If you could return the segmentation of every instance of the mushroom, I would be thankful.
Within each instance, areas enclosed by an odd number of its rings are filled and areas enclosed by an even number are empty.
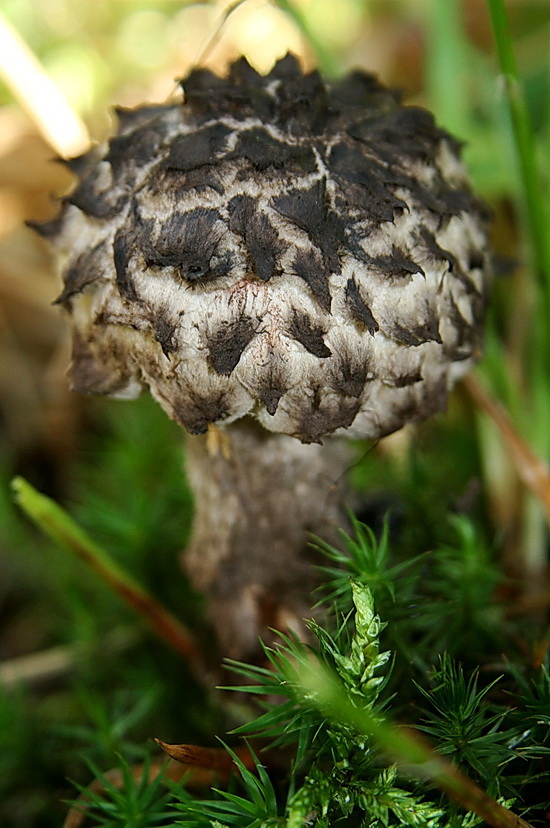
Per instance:
[[[267,626],[297,623],[308,607],[316,576],[307,547],[311,532],[324,536],[345,521],[345,472],[350,460],[349,438],[374,440],[444,409],[449,389],[479,355],[488,279],[487,214],[469,188],[457,141],[439,128],[425,109],[401,105],[398,95],[361,70],[326,84],[317,72],[305,73],[290,54],[262,77],[242,58],[231,64],[227,78],[196,68],[182,82],[184,102],[118,110],[119,129],[107,144],[67,163],[80,179],[56,220],[41,229],[59,248],[65,283],[57,302],[68,312],[74,336],[70,380],[75,391],[130,399],[147,387],[165,411],[188,432],[187,469],[196,502],[193,535],[183,563],[194,585],[208,594],[210,613],[225,653],[240,658],[256,650],[259,635]]]

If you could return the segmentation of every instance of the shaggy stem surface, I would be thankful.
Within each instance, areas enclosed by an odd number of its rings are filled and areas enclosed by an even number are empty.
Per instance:
[[[257,654],[260,634],[265,636],[269,627],[301,629],[303,617],[310,615],[315,600],[311,593],[317,582],[314,552],[308,547],[312,533],[330,541],[338,527],[346,524],[345,500],[346,494],[345,474],[352,455],[345,441],[328,438],[323,445],[305,445],[289,436],[267,432],[251,420],[242,420],[222,430],[210,430],[207,435],[189,438],[187,448],[187,472],[195,498],[196,510],[192,539],[184,557],[184,565],[195,588],[208,594],[209,613],[225,656],[241,658]]]

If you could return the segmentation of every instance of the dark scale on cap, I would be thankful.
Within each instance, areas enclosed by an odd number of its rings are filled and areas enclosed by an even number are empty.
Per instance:
[[[348,397],[338,397],[333,394],[328,396],[324,388],[317,386],[310,390],[304,396],[303,405],[296,405],[298,425],[294,435],[304,443],[321,443],[323,437],[341,428],[348,428],[353,421],[359,409],[359,400]]]
[[[134,108],[120,107],[114,107],[114,112],[117,118],[119,126],[119,131],[122,135],[133,131],[147,123],[164,115],[171,110],[170,105],[146,105]]]
[[[326,344],[324,340],[325,331],[317,325],[304,313],[294,310],[289,325],[289,332],[292,337],[302,344],[307,351],[321,359],[329,357],[332,353]]]
[[[150,195],[159,198],[168,197],[175,203],[188,200],[193,195],[190,191],[195,190],[199,193],[204,194],[211,191],[223,196],[225,189],[224,184],[214,165],[197,167],[185,172],[170,168],[162,161],[151,170],[148,176],[147,183]]]
[[[469,257],[468,264],[469,269],[472,270],[482,269],[485,264],[485,257],[481,251],[472,251]]]
[[[379,325],[367,304],[362,297],[354,278],[353,277],[348,280],[346,287],[346,300],[352,316],[366,328],[372,336],[379,330]]]
[[[286,165],[298,165],[304,173],[316,171],[315,156],[311,148],[293,144],[275,139],[263,128],[255,127],[244,131],[240,135],[235,150],[226,157],[230,159],[243,157],[250,161],[258,171],[262,172],[270,167],[282,168]]]
[[[376,438],[442,406],[450,382],[468,369],[478,351],[488,287],[487,213],[471,191],[460,161],[460,143],[439,128],[426,110],[401,105],[398,95],[361,70],[328,82],[316,72],[303,72],[297,59],[289,54],[263,77],[243,59],[233,62],[223,78],[201,67],[182,80],[182,102],[119,111],[119,130],[106,145],[66,163],[80,180],[57,220],[40,228],[64,250],[65,284],[59,300],[72,316],[77,346],[72,371],[74,384],[115,393],[131,377],[142,376],[171,416],[194,434],[252,411],[266,426],[311,442],[350,428],[355,436]],[[381,395],[367,390],[373,378]]]
[[[331,119],[331,113],[328,103],[328,97],[325,85],[320,75],[316,70],[308,74],[303,75],[299,72],[286,78],[277,89],[278,105],[275,118],[277,124],[287,129],[294,134],[298,135],[304,131],[309,132],[313,135],[322,134],[327,128],[328,123]]]
[[[378,111],[380,107],[383,110],[396,105],[399,101],[399,93],[393,90],[389,90],[381,84],[375,76],[357,70],[351,72],[343,78],[336,81],[329,90],[329,101],[335,108],[339,108],[343,105],[354,109],[357,117],[363,117],[365,110]]]
[[[393,248],[390,256],[378,256],[371,259],[373,266],[389,278],[396,279],[408,279],[413,275],[418,273],[425,277],[425,273],[422,267],[413,261],[407,258],[400,250]]]
[[[134,240],[132,233],[125,229],[119,229],[116,234],[113,243],[113,254],[116,278],[115,280],[118,290],[123,297],[132,301],[138,301],[138,297],[129,266],[130,258]]]
[[[104,220],[112,218],[125,205],[127,195],[113,186],[107,186],[102,182],[105,177],[105,168],[103,174],[98,176],[98,165],[104,158],[100,147],[94,147],[87,153],[70,159],[55,159],[74,173],[79,179],[78,183],[71,194],[63,199],[64,203],[76,206],[87,215]]]
[[[465,292],[470,295],[470,299],[473,308],[478,307],[480,298],[482,300],[483,312],[486,310],[487,295],[486,294],[486,285],[484,282],[480,290],[475,279],[471,272],[471,269],[467,270],[457,265],[452,269],[452,274],[461,284]],[[491,263],[485,262],[485,269],[489,269]]]
[[[442,341],[438,328],[438,321],[435,315],[435,311],[430,310],[426,318],[422,321],[416,320],[411,324],[406,325],[395,319],[386,332],[393,339],[408,346],[418,346],[431,341],[441,345]]]
[[[116,216],[126,202],[126,198],[125,194],[121,195],[111,189],[103,191],[97,189],[96,183],[90,175],[73,192],[70,196],[66,198],[67,203],[76,206],[83,212],[92,217],[105,220],[110,219]]]
[[[238,363],[244,351],[256,334],[258,322],[245,316],[232,322],[224,323],[208,337],[207,341],[209,350],[208,361],[209,365],[220,375],[230,375]]]
[[[460,353],[464,359],[472,355],[473,345],[471,334],[471,324],[464,317],[451,293],[448,300],[447,311],[448,315],[452,322],[455,333],[455,343],[454,350],[456,358],[460,358]]]
[[[225,419],[230,411],[230,404],[223,392],[219,392],[202,397],[193,390],[188,388],[184,397],[168,402],[169,410],[173,418],[190,433],[196,435],[206,433],[209,424]]]
[[[272,96],[265,89],[267,79],[259,75],[242,59],[231,67],[228,77],[222,78],[205,69],[194,69],[181,83],[186,102],[198,122],[204,122],[212,118],[239,113],[240,117],[260,116],[266,118],[271,118],[274,109]]]
[[[266,283],[274,274],[278,267],[278,262],[284,250],[284,245],[277,232],[264,213],[257,211],[255,200],[250,196],[245,195],[235,197],[229,205],[230,215],[229,228],[244,238],[246,248],[250,257],[253,274]]]
[[[418,160],[425,163],[433,159],[437,146],[443,135],[435,126],[433,116],[428,111],[412,106],[410,107],[399,107],[381,117],[361,120],[349,127],[347,131],[351,136],[373,147],[381,156],[391,160],[402,157],[404,152],[407,158]]]
[[[167,168],[187,172],[208,165],[215,164],[217,159],[223,152],[226,144],[227,138],[231,133],[231,129],[223,124],[215,124],[198,131],[175,138],[170,147],[168,156],[165,163]]]
[[[393,387],[400,388],[415,384],[423,380],[420,371],[414,372],[393,377],[389,376],[384,378],[384,383]]]
[[[62,231],[64,225],[65,213],[61,211],[57,216],[50,220],[46,221],[40,221],[28,220],[25,222],[26,226],[37,233],[42,237],[47,240],[54,242]]]
[[[174,338],[175,331],[177,327],[175,323],[171,322],[168,316],[158,315],[153,321],[154,325],[155,337],[157,341],[160,345],[165,356],[168,357],[177,350],[177,344]]]
[[[289,368],[288,354],[280,350],[272,339],[266,336],[263,340],[263,346],[259,355],[251,353],[255,345],[251,345],[251,351],[248,363],[237,369],[237,373],[240,378],[246,375],[246,380],[242,382],[249,390],[253,398],[259,402],[265,409],[270,418],[274,416],[278,409],[280,402],[293,383]],[[249,374],[252,368],[252,375]]]
[[[331,296],[328,283],[329,272],[325,264],[316,250],[312,250],[298,249],[295,255],[292,264],[293,272],[308,285],[313,295],[323,310],[330,312],[331,308]]]
[[[134,132],[110,139],[109,149],[105,158],[110,164],[115,176],[123,172],[124,168],[130,164],[140,167],[150,163],[155,160],[163,135],[158,132],[154,123],[146,128],[139,129]]]
[[[55,304],[62,304],[75,295],[82,292],[87,286],[91,285],[97,280],[104,278],[104,263],[108,247],[105,242],[101,242],[89,251],[82,253],[76,260],[67,270],[64,275],[64,287],[61,293],[55,301]]]
[[[359,195],[355,196],[357,205],[364,209],[370,218],[375,221],[393,221],[396,212],[401,213],[409,208],[407,203],[392,193],[389,184],[395,183],[395,175],[382,168],[379,164],[364,156],[360,149],[343,142],[333,147],[328,160],[329,167],[344,188],[350,184],[355,185],[359,188]],[[394,178],[394,181],[389,181],[385,178]]]
[[[441,247],[437,242],[434,235],[425,227],[420,229],[419,234],[419,241],[425,248],[428,254],[432,257],[435,262],[443,260],[448,264],[449,270],[454,271],[458,266],[458,264],[455,256],[449,251]]]
[[[91,339],[85,339],[78,333],[74,334],[72,348],[72,360],[69,376],[72,389],[80,393],[104,395],[115,394],[128,383],[131,372],[130,367],[119,359],[121,349],[117,349],[112,340],[99,344]]]
[[[270,416],[274,416],[278,408],[281,398],[288,389],[280,372],[276,369],[269,369],[262,384],[258,386],[257,392],[259,400],[265,407],[267,412]]]
[[[368,375],[372,373],[372,366],[363,353],[355,351],[350,347],[340,350],[336,357],[335,362],[331,367],[329,382],[331,388],[347,397],[356,398],[360,397],[368,380]]]
[[[199,208],[188,213],[175,212],[159,226],[153,219],[139,222],[140,230],[139,242],[148,268],[173,268],[178,276],[192,284],[221,276],[227,273],[229,262],[223,258],[214,260],[223,230],[220,227],[220,214],[217,210]]]
[[[296,189],[273,200],[273,205],[279,214],[290,220],[308,235],[315,246],[319,248],[330,271],[338,273],[340,269],[341,260],[338,254],[345,244],[345,218],[332,210],[328,203],[326,193],[326,182],[323,178],[308,189]]]
[[[57,158],[54,160],[67,168],[73,173],[81,179],[84,178],[87,172],[92,170],[98,158],[94,158],[92,151],[77,156],[65,159],[61,158]]]

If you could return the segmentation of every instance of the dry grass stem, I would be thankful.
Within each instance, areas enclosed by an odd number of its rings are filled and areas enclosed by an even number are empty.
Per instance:
[[[82,152],[90,145],[90,138],[86,126],[71,108],[58,87],[48,75],[32,51],[4,16],[0,12],[0,76],[35,123],[44,137],[57,153],[63,156],[73,156]]]
[[[469,374],[462,382],[468,394],[478,408],[488,415],[497,428],[509,451],[521,480],[540,501],[544,509],[547,521],[550,526],[550,469],[533,451],[517,430],[504,407],[488,393],[480,381]]]

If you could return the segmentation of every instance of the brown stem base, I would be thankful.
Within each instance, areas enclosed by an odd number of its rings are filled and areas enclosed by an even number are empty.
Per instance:
[[[269,628],[302,628],[302,617],[310,615],[315,600],[311,593],[318,581],[314,552],[308,547],[312,533],[328,540],[334,539],[336,528],[346,524],[344,503],[346,494],[345,473],[350,461],[350,450],[344,442],[336,439],[326,441],[324,445],[304,445],[292,437],[267,432],[251,420],[243,420],[221,430],[212,430],[204,436],[190,438],[187,443],[187,472],[195,497],[196,510],[192,538],[183,561],[194,587],[208,595],[209,613],[225,656],[241,658],[258,653],[260,636],[265,637]]]

